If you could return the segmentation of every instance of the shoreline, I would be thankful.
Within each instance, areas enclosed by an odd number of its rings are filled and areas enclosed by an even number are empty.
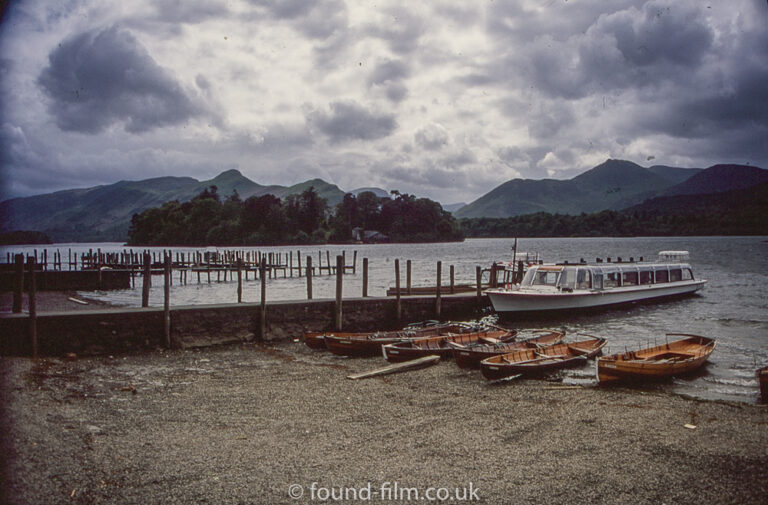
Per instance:
[[[59,312],[118,308],[121,306],[115,304],[95,299],[72,290],[65,291],[38,291],[35,295],[36,309],[37,313],[50,312]],[[0,293],[0,313],[12,313],[13,293],[9,292]],[[22,295],[22,313],[28,313],[29,308],[27,292]],[[71,298],[85,302],[85,304],[71,300]]]
[[[348,359],[311,351],[300,341],[265,347],[249,344],[190,351],[158,351],[126,356],[106,356],[73,360],[10,358],[0,360],[3,400],[3,446],[8,456],[4,474],[8,503],[90,502],[94,503],[233,502],[258,503],[309,503],[288,498],[290,485],[363,487],[388,482],[423,489],[429,486],[459,487],[473,484],[482,503],[762,503],[768,491],[768,406],[686,398],[666,392],[571,386],[536,379],[491,386],[476,373],[460,370],[450,361],[422,370],[356,381],[346,379],[347,375],[380,367],[379,359]]]

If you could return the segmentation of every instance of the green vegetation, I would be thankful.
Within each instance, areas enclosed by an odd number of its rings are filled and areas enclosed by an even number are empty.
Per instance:
[[[475,218],[459,220],[467,237],[578,237],[601,236],[669,236],[714,235],[768,235],[768,183],[748,189],[703,195],[691,195],[655,198],[623,211],[606,210],[598,213],[574,215],[553,214],[542,212],[506,218]]]
[[[128,235],[130,245],[184,245],[191,246],[214,245],[263,245],[349,242],[354,240],[354,229],[375,230],[387,236],[392,242],[430,242],[463,240],[463,234],[455,219],[441,208],[440,204],[431,200],[393,192],[393,198],[382,198],[369,191],[356,196],[348,192],[332,212],[325,201],[312,186],[298,194],[290,194],[282,200],[271,194],[250,197],[243,201],[236,191],[222,201],[216,186],[210,186],[189,201],[184,203],[174,200],[133,215]]]
[[[51,244],[52,240],[44,233],[37,231],[14,231],[0,234],[0,246],[27,244]]]

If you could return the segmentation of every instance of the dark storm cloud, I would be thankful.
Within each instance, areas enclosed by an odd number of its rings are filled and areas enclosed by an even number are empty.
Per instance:
[[[180,23],[197,24],[213,18],[225,17],[229,15],[229,11],[225,3],[220,0],[153,0],[152,5],[156,10],[158,15],[157,20],[169,23]]]
[[[613,3],[607,8],[603,5],[590,16],[583,13],[590,10],[589,5],[576,9],[570,7],[546,11],[552,16],[535,15],[516,5],[507,5],[491,8],[494,14],[489,22],[489,30],[499,38],[497,42],[504,65],[496,63],[485,72],[497,81],[525,84],[547,96],[576,99],[595,93],[650,85],[655,86],[665,82],[689,78],[692,71],[699,67],[714,42],[714,34],[704,14],[705,5],[650,1],[638,8]],[[516,43],[515,50],[506,49],[512,40]],[[540,25],[544,19],[552,25],[546,28]],[[562,23],[563,30],[553,29]]]
[[[115,26],[101,31],[90,31],[65,39],[49,56],[49,64],[41,73],[37,82],[50,100],[48,110],[62,130],[96,134],[114,124],[123,123],[127,132],[140,133],[159,127],[179,124],[203,113],[201,108],[195,104],[172,74],[158,64],[132,34]]]
[[[377,24],[368,26],[364,31],[368,36],[379,38],[387,42],[391,50],[399,55],[411,53],[417,49],[420,37],[425,33],[426,27],[424,20],[413,14],[404,8],[393,8],[386,11],[384,21]]]
[[[347,28],[348,16],[346,5],[342,0],[259,0],[251,2],[252,5],[263,8],[272,19],[290,21],[297,30],[309,37],[315,39],[326,39],[337,33],[342,32]]]
[[[369,77],[368,81],[369,87],[382,89],[389,100],[396,102],[402,101],[407,96],[407,88],[402,81],[410,75],[410,69],[408,64],[400,60],[387,60],[377,65]]]
[[[445,145],[447,144],[449,139],[448,134],[444,127],[436,124],[429,124],[417,131],[414,136],[415,143],[422,148],[428,150],[433,151],[441,149]]]
[[[383,113],[375,113],[366,109],[353,100],[332,102],[330,106],[330,112],[314,111],[307,114],[307,121],[316,125],[321,132],[328,136],[332,143],[347,140],[374,140],[389,136],[397,126],[394,115]]]
[[[409,76],[410,72],[408,64],[399,60],[389,60],[378,64],[371,74],[369,80],[369,84],[381,84],[390,81],[397,81]]]

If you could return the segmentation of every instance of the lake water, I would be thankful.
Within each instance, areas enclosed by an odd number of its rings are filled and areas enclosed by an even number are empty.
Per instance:
[[[752,403],[759,397],[754,370],[768,362],[768,237],[663,237],[659,238],[567,238],[521,239],[517,251],[539,252],[546,261],[577,261],[581,258],[593,261],[597,257],[654,259],[660,250],[689,250],[695,276],[709,280],[706,286],[698,295],[671,301],[641,304],[585,314],[569,314],[531,320],[503,321],[503,325],[522,328],[553,327],[565,329],[571,336],[584,333],[608,338],[606,354],[665,341],[665,333],[693,333],[717,338],[717,347],[705,369],[693,376],[654,386],[642,386],[646,389],[660,389],[702,398],[734,400]],[[508,260],[512,254],[512,239],[473,239],[460,243],[277,247],[236,249],[268,252],[302,251],[302,258],[311,253],[316,267],[320,253],[324,265],[327,250],[333,262],[336,255],[346,250],[347,263],[351,264],[354,249],[358,252],[357,274],[346,274],[344,281],[344,297],[360,297],[362,290],[362,258],[369,258],[369,296],[384,296],[386,288],[394,286],[394,259],[400,258],[401,282],[405,284],[405,261],[411,259],[413,286],[435,284],[437,260],[442,261],[443,284],[449,284],[449,266],[454,264],[456,283],[475,283],[475,266],[488,267],[494,260]],[[195,274],[190,273],[187,285],[179,285],[177,276],[171,291],[172,305],[236,302],[236,282],[205,282],[198,284]],[[306,299],[306,280],[295,277],[270,279],[267,288],[267,300]],[[83,294],[119,305],[140,306],[141,284],[139,280],[135,289]],[[80,253],[89,249],[108,251],[123,251],[122,244],[57,244],[47,247],[50,259],[53,250],[58,249],[66,262],[68,249]],[[321,275],[313,278],[313,298],[334,298],[335,276]],[[587,385],[594,382],[593,367],[563,371],[563,382]],[[243,301],[259,301],[260,284],[252,278],[244,284]],[[162,305],[162,278],[155,277],[149,304]],[[27,252],[43,246],[14,246],[0,249],[3,260],[8,252]],[[196,250],[179,248],[173,251],[191,251]]]

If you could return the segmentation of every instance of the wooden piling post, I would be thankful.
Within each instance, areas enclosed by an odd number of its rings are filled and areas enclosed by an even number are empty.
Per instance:
[[[368,258],[363,258],[363,262],[362,266],[363,270],[362,283],[362,297],[368,297]]]
[[[353,259],[352,272],[354,276],[356,274],[356,270],[357,256],[358,252],[356,249],[353,253]]]
[[[242,259],[238,256],[237,263],[237,279],[238,283],[237,290],[237,302],[242,304],[242,286],[243,282],[242,271]]]
[[[313,273],[312,268],[312,256],[307,254],[306,261],[306,268],[307,290],[307,295],[308,299],[312,300],[312,277]]]
[[[402,310],[401,305],[400,284],[400,280],[399,259],[395,259],[395,279],[396,301],[396,319],[398,326],[401,320]]]
[[[290,277],[293,277],[293,251],[289,251],[289,263]]]
[[[16,254],[14,257],[14,272],[15,270],[14,281],[13,301],[12,310],[13,313],[21,313],[22,309],[22,301],[24,285],[24,254]]]
[[[172,277],[171,272],[172,258],[170,253],[165,256],[164,267],[164,314],[163,318],[164,336],[164,340],[166,349],[171,349],[170,324],[170,286]]]
[[[332,269],[330,259],[330,252],[328,249],[326,252],[326,258],[327,262],[326,263],[328,275],[331,275],[332,273]]]
[[[302,275],[302,269],[301,254],[300,250],[297,250],[297,264],[298,276],[301,277]]]
[[[476,268],[476,290],[477,300],[478,306],[481,302],[482,292],[482,271],[481,266],[477,265]]]
[[[342,327],[342,292],[343,286],[344,264],[344,255],[337,255],[336,260],[336,293],[335,316],[335,323],[336,331],[341,331]]]
[[[36,286],[35,277],[36,261],[34,257],[30,257],[28,261],[29,286],[28,293],[29,319],[29,331],[32,349],[32,357],[37,359],[38,355],[37,315],[36,312]]]
[[[148,307],[149,298],[151,283],[151,258],[149,253],[145,251],[143,259],[143,275],[142,298],[142,307]]]
[[[411,274],[412,270],[412,264],[411,260],[407,260],[406,263],[406,294],[411,296],[412,276]]]
[[[455,270],[454,265],[450,265],[449,269],[450,273],[450,293],[453,294],[455,293]]]
[[[442,265],[440,260],[437,263],[436,288],[436,297],[435,306],[436,318],[440,321],[441,315],[441,283]]]
[[[262,257],[262,260],[260,264],[260,280],[261,284],[260,301],[260,327],[259,338],[263,341],[266,336],[266,284],[267,280],[266,275],[266,257]]]

